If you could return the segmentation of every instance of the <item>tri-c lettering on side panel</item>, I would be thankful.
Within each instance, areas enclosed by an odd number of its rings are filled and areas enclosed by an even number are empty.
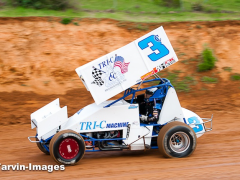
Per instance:
[[[98,121],[88,122],[80,122],[80,130],[93,130],[97,129],[101,128],[99,129],[112,128],[118,128],[127,127],[129,123],[129,122],[112,123],[108,123],[108,125],[104,119],[102,122],[101,120],[100,124]]]
[[[106,121],[101,121],[98,125],[98,121],[93,121],[95,122],[80,122],[80,130],[93,130],[97,128],[99,128],[104,129],[106,126],[105,127]]]

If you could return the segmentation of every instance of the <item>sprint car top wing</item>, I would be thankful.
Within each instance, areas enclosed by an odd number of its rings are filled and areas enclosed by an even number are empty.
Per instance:
[[[128,44],[110,53],[103,56],[76,69],[77,73],[87,89],[92,95],[97,105],[132,86],[144,79],[151,76],[156,73],[165,68],[178,61],[177,57],[163,28],[164,27],[159,27],[151,32]]]

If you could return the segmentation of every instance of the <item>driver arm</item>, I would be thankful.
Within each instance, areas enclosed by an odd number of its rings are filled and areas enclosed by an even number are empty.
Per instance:
[[[152,117],[148,117],[147,119],[149,122],[156,121],[159,119],[160,110],[154,108],[153,111],[153,116]]]

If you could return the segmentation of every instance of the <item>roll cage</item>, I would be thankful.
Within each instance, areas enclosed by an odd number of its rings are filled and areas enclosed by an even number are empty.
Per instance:
[[[169,80],[165,78],[161,78],[159,77],[154,79],[148,80],[144,80],[134,85],[134,86],[138,85],[138,87],[131,87],[127,89],[124,91],[124,95],[120,98],[109,104],[104,107],[105,108],[109,107],[114,104],[121,100],[122,100],[131,95],[132,95],[131,101],[128,103],[133,104],[135,99],[135,94],[138,92],[153,88],[158,88],[153,95],[148,99],[154,99],[159,100],[166,96],[167,92],[169,88],[169,87],[173,87]],[[149,87],[141,88],[139,87],[143,84],[153,82],[157,82],[159,81],[158,85],[154,85]]]

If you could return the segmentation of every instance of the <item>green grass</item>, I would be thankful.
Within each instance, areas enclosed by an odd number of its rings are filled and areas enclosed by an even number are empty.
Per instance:
[[[239,6],[240,8],[240,1],[238,0],[227,0],[229,1],[223,0],[183,0],[183,5],[188,11],[191,7],[191,4],[198,2],[200,2],[204,8],[204,9],[209,10],[217,10],[222,11],[220,10],[231,11],[240,11]]]
[[[200,25],[196,25],[196,28],[201,29],[202,27]]]
[[[187,59],[179,61],[184,64],[189,64],[189,60]]]
[[[174,87],[180,92],[189,92],[190,90],[189,84],[183,81],[179,81],[175,83],[174,82]]]
[[[186,55],[185,53],[179,53],[179,55],[178,55],[180,58]]]
[[[39,10],[27,8],[18,7],[16,8],[8,8],[0,9],[0,17],[19,17],[36,16],[50,16],[67,17],[79,17],[83,16],[83,12],[79,11],[80,12],[74,12],[74,11],[69,9],[69,10],[64,11],[46,10]]]
[[[222,69],[225,71],[231,72],[232,70],[232,68],[230,67],[223,67]]]
[[[67,25],[65,24],[70,24],[72,22],[72,18],[63,18],[61,21],[61,23]]]
[[[177,91],[182,92],[189,92],[191,90],[190,85],[194,84],[192,83],[194,78],[192,78],[192,76],[190,81],[189,79],[185,77],[184,79],[180,79],[178,75],[180,75],[178,74],[182,72],[178,72],[174,71],[176,72],[171,73],[173,72],[167,72],[166,78],[169,80],[170,80],[171,83]]]
[[[239,11],[240,9],[240,0],[227,0],[229,1],[223,0],[217,0],[211,1],[213,0],[208,0],[206,4],[207,7],[215,8],[221,10],[235,11]]]
[[[183,72],[180,70],[172,70],[174,71],[172,72],[178,74]]]
[[[197,83],[196,79],[192,76],[186,76],[185,78],[184,76],[184,81],[192,85],[196,85]]]
[[[79,26],[79,23],[77,22],[73,22],[74,25]]]
[[[15,8],[5,7],[0,10],[0,17],[15,17],[38,16],[45,16],[68,17],[72,18],[77,17],[83,18],[87,17],[96,18],[108,18],[125,21],[140,22],[162,22],[185,21],[202,21],[225,20],[233,19],[240,20],[240,9],[237,2],[227,6],[225,2],[219,7],[219,3],[215,6],[221,10],[225,10],[238,11],[235,13],[220,13],[190,12],[191,8],[191,3],[196,2],[196,0],[191,1],[189,0],[183,0],[183,8],[172,8],[162,7],[154,3],[150,0],[110,0],[105,0],[101,1],[95,0],[80,0],[81,8],[78,10],[68,10],[64,11],[44,10],[46,9],[39,10],[28,8],[20,8],[22,7]],[[204,3],[204,4],[210,7],[214,7],[214,4],[208,2]],[[141,30],[148,30],[148,27],[137,27]],[[114,9],[115,10],[114,14],[106,11],[110,9]],[[172,11],[179,12],[177,13],[168,13]],[[90,12],[85,12],[86,9],[91,10]],[[118,2],[114,6],[114,2]],[[196,27],[200,29],[200,26]]]
[[[207,71],[213,69],[215,65],[216,60],[217,61],[213,54],[212,50],[209,48],[207,47],[203,50],[202,55],[202,61],[198,66],[198,71],[202,72],[203,71]]]
[[[205,83],[217,83],[218,81],[218,79],[216,78],[205,76],[203,77],[202,77],[201,81],[203,81]]]
[[[144,26],[140,24],[138,24],[136,28],[136,29],[146,31],[150,28],[148,26]]]
[[[64,24],[70,24],[72,22],[72,18],[62,18],[61,23]]]
[[[222,11],[240,12],[240,0],[228,0],[226,3],[226,0],[181,0],[182,4],[181,7],[177,8],[169,7],[165,7],[161,5],[154,0],[100,0],[102,1],[96,0],[75,0],[75,6],[79,6],[78,4],[80,3],[80,9],[86,10],[97,11],[106,11],[111,9],[112,10],[120,12],[140,13],[144,12],[145,13],[158,13],[156,14],[166,13],[171,11],[178,12],[183,11],[187,12],[192,11],[192,5],[196,3],[200,3],[203,8],[203,11],[212,10],[221,12]],[[10,1],[8,0],[2,0],[3,2],[6,1]],[[46,10],[42,10],[45,11],[46,13]]]
[[[102,11],[112,9],[116,11],[122,11],[127,12],[125,11],[132,12],[150,12],[148,13],[156,12],[160,12],[179,11],[182,9],[178,8],[170,8],[162,7],[155,3],[151,0],[102,0],[100,3],[99,0],[80,0],[82,9],[96,10],[100,10]]]
[[[196,62],[200,61],[200,58],[190,58],[189,61],[192,62]]]
[[[236,73],[232,75],[231,74],[231,79],[234,80],[240,80],[240,74]]]
[[[169,71],[164,73],[163,76],[169,80],[170,80],[171,83],[177,91],[182,92],[188,92],[192,89],[191,88],[190,86],[198,84],[197,83],[197,82],[195,78],[191,76],[187,76],[182,78],[179,77],[179,74],[182,73],[180,70],[175,70],[171,72]],[[161,78],[161,73],[159,73],[159,74]]]
[[[113,9],[117,11],[141,12],[143,11],[146,12],[159,12],[180,11],[188,11],[192,10],[192,4],[197,3],[195,2],[200,2],[204,9],[209,10],[217,10],[222,11],[220,10],[231,11],[236,11],[240,12],[240,1],[238,0],[228,0],[226,3],[226,0],[182,0],[182,7],[178,8],[168,8],[160,5],[156,3],[152,0],[102,0],[100,3],[99,0],[82,0],[80,1],[82,9],[99,10],[104,10]]]

